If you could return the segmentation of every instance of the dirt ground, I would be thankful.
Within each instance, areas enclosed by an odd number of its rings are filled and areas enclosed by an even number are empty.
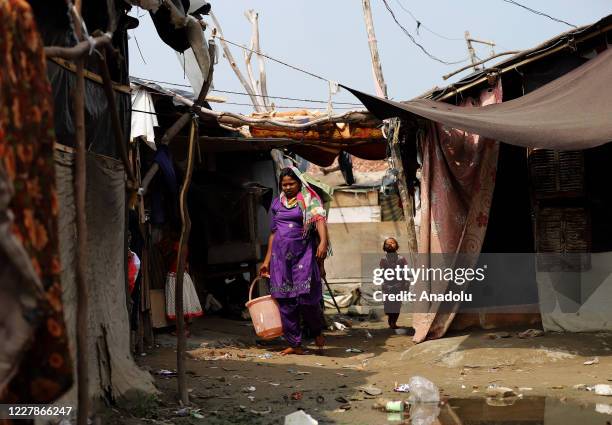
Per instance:
[[[155,374],[160,394],[158,402],[142,403],[127,410],[114,412],[114,423],[203,424],[283,424],[284,416],[301,408],[321,423],[352,424],[370,424],[387,423],[386,413],[373,410],[372,406],[378,397],[396,400],[407,399],[408,394],[392,392],[396,384],[407,383],[410,377],[420,375],[434,382],[439,388],[444,398],[483,398],[487,386],[493,384],[510,387],[523,397],[545,397],[583,404],[612,405],[612,397],[599,396],[577,385],[612,384],[612,334],[564,334],[548,333],[541,337],[520,339],[516,335],[521,329],[504,329],[511,336],[492,340],[489,331],[475,331],[451,334],[444,339],[413,345],[410,335],[398,335],[386,327],[386,322],[352,319],[353,326],[345,330],[326,331],[325,355],[318,355],[313,351],[308,355],[280,357],[277,352],[284,347],[278,343],[258,345],[250,323],[207,317],[195,323],[188,344],[188,387],[197,417],[180,418],[176,412],[180,409],[175,400],[177,382],[175,377],[158,374],[161,369],[175,370],[176,355],[173,337],[167,334],[158,335],[156,348],[139,359],[140,365]],[[361,389],[365,386],[373,386],[383,392],[373,397]],[[408,315],[401,315],[399,325],[409,328]],[[362,352],[346,352],[350,347]]]

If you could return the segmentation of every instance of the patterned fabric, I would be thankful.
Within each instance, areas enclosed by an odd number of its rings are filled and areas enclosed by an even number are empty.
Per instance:
[[[420,253],[475,254],[467,257],[477,261],[485,236],[495,183],[499,145],[497,141],[483,138],[478,135],[432,123],[422,145],[423,169],[421,191],[421,215],[420,238],[418,246]],[[444,306],[444,312],[440,312],[440,304],[433,304],[429,306],[418,306],[418,313],[413,313],[414,338],[415,342],[438,338],[444,335],[454,317],[459,305]],[[468,98],[461,104],[465,107],[479,107],[502,102],[502,89],[499,80],[497,86],[491,89],[483,90],[479,99]],[[428,290],[437,293],[444,293],[448,287],[446,282],[417,282],[416,291]],[[471,267],[475,264],[444,264],[454,266]]]
[[[186,272],[184,272],[183,285],[183,296],[184,318],[193,318],[203,316],[203,311],[194,285],[190,275]],[[172,272],[167,274],[166,285],[166,314],[169,320],[176,320],[176,310],[175,306],[176,292],[176,274]]]
[[[18,372],[7,388],[0,396],[0,403],[49,403],[61,396],[72,384],[72,363],[69,353],[61,297],[60,275],[61,267],[59,256],[57,220],[58,208],[56,195],[53,150],[54,137],[51,88],[46,76],[46,68],[42,42],[37,30],[32,12],[28,2],[21,0],[0,0],[0,62],[2,66],[0,73],[0,157],[7,175],[15,189],[15,195],[8,206],[14,216],[12,232],[21,243],[28,256],[45,292],[38,312],[44,317],[34,335],[33,344],[23,358]]]
[[[304,237],[311,231],[317,221],[324,220],[326,219],[326,213],[319,195],[314,191],[298,169],[295,167],[290,167],[291,169],[300,180],[301,184],[301,189],[297,196],[297,204],[302,212],[303,218],[303,229]],[[280,199],[282,204],[287,208],[294,208],[295,204],[291,205],[285,194],[281,190]]]

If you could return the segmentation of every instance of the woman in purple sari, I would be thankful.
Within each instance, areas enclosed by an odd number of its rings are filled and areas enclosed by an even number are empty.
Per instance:
[[[321,333],[324,325],[321,308],[322,288],[319,264],[326,258],[329,249],[326,221],[326,214],[320,198],[304,179],[299,171],[294,167],[282,169],[280,176],[281,195],[274,199],[271,208],[271,229],[266,256],[260,270],[260,275],[270,277],[270,292],[279,304],[284,336],[290,346],[280,354],[303,354],[301,320],[315,338],[315,343],[320,350],[324,345],[324,339]]]

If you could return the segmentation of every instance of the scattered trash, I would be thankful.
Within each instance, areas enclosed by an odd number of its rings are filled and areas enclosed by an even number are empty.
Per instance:
[[[395,392],[402,392],[406,393],[410,392],[410,385],[408,384],[401,384],[397,385],[397,383],[394,389]]]
[[[312,372],[304,371],[297,371],[296,374],[299,375],[310,375],[311,373]]]
[[[336,329],[342,331],[347,329],[347,326],[341,323],[337,322],[333,322],[333,327],[329,328],[332,330]]]
[[[398,328],[393,330],[396,335],[406,335],[408,333],[407,329],[403,328]]]
[[[349,353],[363,353],[363,350],[356,348],[347,348],[345,351]]]
[[[344,377],[348,376],[347,375],[339,372],[336,372],[336,375]]]
[[[521,391],[531,391],[534,389],[530,387],[519,387],[518,390]]]
[[[184,408],[182,408],[174,412],[175,416],[182,417],[186,417],[190,415],[190,409],[186,407]]]
[[[513,389],[507,387],[499,386],[495,384],[490,384],[486,389],[486,394],[488,397],[499,398],[511,397],[516,396],[516,394]]]
[[[253,396],[247,396],[248,399],[252,402],[256,401],[255,400],[255,397]]]
[[[519,333],[517,336],[522,339],[529,338],[539,337],[544,335],[544,331],[543,330],[533,329],[528,329]]]
[[[582,364],[587,365],[592,365],[599,364],[599,357],[596,357],[591,360],[587,361],[586,361]]]
[[[315,363],[315,365],[323,367],[321,366],[324,366],[324,364],[320,363]]]
[[[322,396],[320,395],[316,397],[316,402],[319,404],[323,404],[325,402],[325,398]]]
[[[206,418],[200,413],[199,414],[199,409],[197,410],[192,410],[191,413],[191,417],[195,418],[196,419],[202,419]]]
[[[303,393],[299,391],[295,391],[297,392],[293,392],[290,396],[291,400],[298,401],[302,399],[303,397]]]
[[[344,397],[342,396],[338,396],[340,397],[336,397],[335,400],[336,401],[340,403],[344,404],[348,403],[348,400]]]
[[[371,339],[373,338],[372,334],[367,330],[364,330],[366,338]]]
[[[256,391],[256,387],[254,386],[247,386],[249,387],[244,387],[242,388],[242,392],[247,393],[254,392]]]
[[[486,403],[488,406],[499,407],[511,406],[515,404],[519,397],[509,397],[501,398],[491,397],[487,397],[486,399]]]
[[[404,402],[400,400],[400,401],[382,399],[378,399],[372,406],[373,409],[382,411],[391,412],[404,412]]]
[[[270,353],[264,353],[266,354],[259,355],[258,358],[263,359],[269,359],[273,358],[273,355]]]
[[[432,425],[436,424],[438,417],[440,413],[440,409],[437,403],[418,403],[411,405],[410,410],[411,425]]]
[[[381,394],[382,394],[382,390],[373,386],[369,385],[371,386],[366,386],[360,387],[361,390],[367,394],[373,396],[377,396]]]
[[[612,386],[607,384],[598,384],[590,388],[590,391],[594,391],[597,395],[608,396],[612,396]]]
[[[612,415],[612,406],[608,404],[598,403],[597,403],[595,407],[595,411],[599,413],[605,414]]]
[[[273,386],[280,386],[280,383],[278,383],[270,382],[269,384]]]
[[[165,369],[161,369],[157,371],[156,370],[155,374],[160,376],[164,376],[169,377],[178,375],[176,371],[167,370]]]
[[[492,333],[488,333],[483,336],[487,339],[496,339],[509,338],[511,335],[507,332],[496,332]]]
[[[403,419],[402,414],[400,413],[388,413],[387,418],[387,422],[401,422]]]
[[[410,388],[410,395],[409,399],[410,403],[438,403],[440,399],[438,389],[434,383],[423,377],[419,376],[412,376],[410,379],[408,384]]]
[[[250,410],[250,413],[260,416],[264,416],[269,414],[272,412],[272,408],[270,407],[269,406],[266,410],[262,411],[254,410]]]
[[[577,384],[572,387],[572,388],[576,390],[587,390],[588,388],[586,384]]]
[[[295,412],[285,416],[284,425],[318,425],[318,421],[313,418],[302,410],[299,410]]]
[[[147,355],[147,353],[145,352],[141,352],[140,355],[142,357],[146,357]]]

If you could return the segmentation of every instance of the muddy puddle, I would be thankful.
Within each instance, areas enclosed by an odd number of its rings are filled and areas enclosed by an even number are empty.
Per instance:
[[[450,399],[440,406],[434,405],[421,405],[411,406],[409,412],[401,413],[387,413],[386,424],[417,425],[608,425],[612,424],[612,404],[583,404],[546,397],[527,397],[511,399],[484,399],[480,398]],[[382,415],[377,423],[385,423]]]

